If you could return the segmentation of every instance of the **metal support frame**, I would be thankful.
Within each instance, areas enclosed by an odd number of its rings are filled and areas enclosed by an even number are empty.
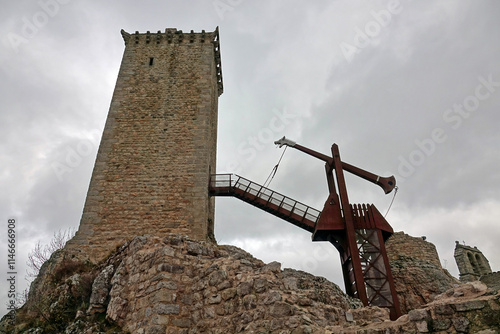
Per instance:
[[[331,148],[331,157],[297,144],[284,137],[274,143],[281,146],[286,145],[324,161],[329,195],[321,212],[242,177],[237,175],[225,174],[212,175],[208,192],[213,196],[234,196],[281,218],[311,233],[313,241],[328,241],[336,247],[340,255],[346,293],[361,300],[365,306],[377,306],[389,309],[391,319],[396,320],[401,314],[400,308],[384,243],[393,233],[392,228],[373,205],[350,205],[344,175],[344,170],[380,186],[386,194],[391,192],[397,183],[394,177],[381,177],[341,161],[338,145],[333,144]]]
[[[281,146],[287,145],[325,162],[325,169],[329,193],[325,206],[316,225],[313,235],[313,241],[330,241],[338,250],[340,254],[346,293],[361,300],[365,306],[372,305],[389,308],[391,319],[397,319],[401,314],[400,307],[385,247],[385,241],[393,232],[392,228],[379,213],[374,206],[350,206],[344,175],[344,170],[380,186],[387,195],[394,189],[396,182],[394,176],[382,177],[341,161],[339,149],[337,144],[333,144],[331,148],[331,157],[302,146],[284,137],[274,143]],[[338,195],[335,186],[335,178],[338,188]]]
[[[347,246],[353,272],[353,280],[351,280],[351,287],[353,291],[353,295],[360,299],[365,305],[368,305],[368,300],[364,284],[363,271],[361,265],[359,250],[357,246],[356,233],[354,226],[353,216],[350,212],[350,208],[345,180],[341,163],[340,155],[337,144],[332,145],[333,167],[335,171],[338,186],[341,205],[343,213],[347,242]]]

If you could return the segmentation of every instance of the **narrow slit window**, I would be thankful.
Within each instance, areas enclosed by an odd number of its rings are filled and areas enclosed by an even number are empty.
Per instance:
[[[153,66],[154,60],[153,56],[152,58],[151,56],[149,59],[149,66]]]

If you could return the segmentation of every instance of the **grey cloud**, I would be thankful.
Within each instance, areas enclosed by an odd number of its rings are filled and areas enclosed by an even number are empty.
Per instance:
[[[0,114],[1,209],[5,220],[9,215],[18,215],[24,223],[23,245],[35,244],[40,235],[46,240],[57,230],[77,226],[92,171],[98,138],[94,138],[95,148],[60,181],[50,164],[64,162],[70,149],[93,133],[102,131],[123,51],[123,42],[118,31],[154,31],[174,27],[185,30],[211,30],[220,25],[225,93],[220,97],[218,171],[226,170],[229,162],[236,158],[241,165],[243,176],[262,183],[282,153],[271,143],[264,145],[251,160],[238,153],[238,146],[268,127],[274,110],[286,110],[301,115],[276,135],[276,140],[284,135],[327,155],[333,142],[339,144],[343,160],[379,174],[398,174],[402,158],[409,160],[414,151],[423,150],[415,143],[429,139],[435,128],[442,128],[447,136],[423,162],[400,185],[400,190],[388,217],[395,229],[416,235],[426,235],[437,247],[449,268],[455,267],[451,252],[455,239],[465,239],[488,255],[493,269],[498,271],[500,264],[494,257],[499,251],[495,238],[494,209],[499,200],[499,161],[498,108],[500,104],[500,87],[460,124],[442,119],[446,110],[474,95],[479,76],[500,81],[498,2],[400,1],[401,9],[349,62],[340,49],[341,42],[353,44],[357,28],[364,30],[369,21],[377,22],[372,13],[387,9],[388,3],[383,1],[357,3],[322,1],[312,3],[281,1],[236,1],[223,17],[218,14],[212,1],[127,1],[70,1],[15,53],[6,39],[9,32],[21,33],[23,16],[31,19],[41,8],[39,4],[22,1],[5,3],[0,18],[1,49]],[[284,264],[325,276],[343,286],[337,258],[317,260],[315,268],[306,266],[301,254],[314,254],[316,247],[329,247],[310,242],[309,237],[292,226],[233,198],[218,198],[216,210],[216,237],[226,243],[248,245],[256,257],[281,260]],[[327,194],[323,163],[289,148],[270,188],[321,210]],[[356,202],[373,201],[383,213],[391,200],[375,186],[350,175],[347,179],[350,197]]]

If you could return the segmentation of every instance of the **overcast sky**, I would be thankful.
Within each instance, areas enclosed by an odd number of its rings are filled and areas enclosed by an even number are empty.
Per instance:
[[[387,219],[395,230],[426,238],[437,246],[442,264],[455,276],[459,276],[453,255],[456,240],[481,249],[494,271],[500,270],[500,124],[500,1],[285,1],[213,0],[197,1],[147,1],[43,0],[3,2],[0,17],[0,102],[0,210],[3,229],[1,246],[0,315],[6,312],[7,247],[7,220],[16,219],[17,291],[25,289],[26,257],[37,241],[48,243],[55,232],[78,226],[124,48],[120,30],[147,32],[173,28],[198,31],[220,29],[224,94],[219,98],[218,172],[234,172],[263,184],[282,152],[271,142],[285,135],[305,146],[329,155],[331,144],[338,143],[343,161],[384,176],[395,175],[400,189]],[[216,198],[216,237],[220,243],[237,245],[266,262],[277,260],[286,266],[324,276],[343,287],[339,257],[332,244],[310,242],[310,234],[234,198]],[[288,148],[270,188],[321,210],[327,194],[323,162]],[[345,174],[351,203],[374,203],[384,215],[392,198],[372,183]]]

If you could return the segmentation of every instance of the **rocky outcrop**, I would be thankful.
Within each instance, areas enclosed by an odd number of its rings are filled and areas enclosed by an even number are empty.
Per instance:
[[[333,333],[351,333],[355,334],[382,333],[386,334],[399,333],[459,333],[492,334],[500,332],[500,297],[496,291],[489,289],[482,282],[477,281],[464,284],[448,290],[444,293],[437,296],[434,301],[421,308],[412,310],[395,321],[375,321],[376,315],[372,313],[368,316],[353,317],[349,325],[340,328]],[[360,314],[368,308],[363,308],[354,311],[354,314]]]
[[[489,289],[486,285],[478,281],[473,282],[461,285],[449,290],[442,294],[437,296],[433,302],[428,304],[423,308],[410,311],[406,317],[415,325],[419,332],[469,333],[497,333],[500,328],[500,297],[497,291]]]
[[[111,287],[111,279],[114,273],[114,267],[111,263],[103,269],[97,276],[94,281],[92,285],[92,290],[90,298],[90,305],[87,313],[91,314],[100,313],[104,313],[107,305],[109,301],[109,294]]]
[[[360,302],[345,295],[338,286],[321,277],[290,269],[282,269],[277,261],[266,264],[240,249],[232,246],[218,246],[208,242],[194,241],[178,235],[172,235],[166,238],[150,237],[137,237],[121,247],[103,263],[96,267],[88,267],[87,273],[81,270],[86,265],[74,263],[57,253],[45,266],[53,273],[41,276],[32,288],[39,296],[38,301],[29,302],[24,309],[19,312],[16,330],[20,332],[28,328],[37,328],[37,333],[69,332],[73,333],[126,332],[143,334],[160,333],[229,333],[247,332],[320,333],[333,326],[341,326],[347,322],[346,317],[350,309],[362,307]],[[85,278],[85,292],[76,293],[78,285]],[[40,310],[40,297],[43,297],[43,305]]]
[[[452,288],[460,283],[457,279],[451,276],[448,271],[442,268],[436,248],[432,243],[426,241],[421,237],[419,238],[410,236],[402,232],[397,232],[386,242],[386,247],[393,277],[394,277],[395,286],[403,313],[408,313],[410,310],[417,309],[434,300],[434,297]]]
[[[388,311],[377,307],[362,307],[359,301],[346,296],[336,285],[322,278],[300,271],[282,268],[278,262],[264,263],[243,250],[233,246],[218,246],[208,242],[194,241],[179,235],[164,237],[137,237],[125,244],[98,266],[81,263],[60,253],[55,255],[45,266],[44,273],[32,287],[31,300],[19,311],[16,323],[9,323],[5,317],[0,324],[0,333],[64,333],[68,334],[121,333],[153,334],[230,333],[414,333],[436,332],[443,333],[493,333],[500,330],[500,299],[497,291],[489,288],[479,281],[455,286],[435,296],[433,301],[411,311],[396,321],[390,321]]]

